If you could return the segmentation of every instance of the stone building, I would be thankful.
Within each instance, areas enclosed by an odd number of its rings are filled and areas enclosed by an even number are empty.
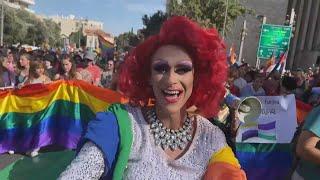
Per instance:
[[[287,11],[288,14],[292,8],[295,9],[296,15],[296,21],[294,35],[290,47],[289,55],[287,61],[287,69],[295,69],[300,68],[305,69],[309,67],[318,66],[320,65],[320,0],[289,0]]]

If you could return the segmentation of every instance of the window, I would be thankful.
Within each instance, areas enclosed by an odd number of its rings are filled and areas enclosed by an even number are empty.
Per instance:
[[[317,57],[316,65],[319,66],[320,64],[320,56]]]

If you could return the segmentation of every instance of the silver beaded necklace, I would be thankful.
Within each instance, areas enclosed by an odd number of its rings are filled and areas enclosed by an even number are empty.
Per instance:
[[[150,126],[150,130],[154,137],[156,147],[157,146],[161,146],[163,150],[165,150],[169,148],[173,151],[177,149],[178,148],[182,150],[183,150],[192,139],[192,134],[191,136],[192,130],[192,123],[191,118],[187,117],[184,123],[183,127],[177,130],[174,130],[164,127],[163,123],[160,122],[156,115],[156,114],[155,110],[151,110],[147,112],[147,118],[152,121],[149,122],[151,122]]]

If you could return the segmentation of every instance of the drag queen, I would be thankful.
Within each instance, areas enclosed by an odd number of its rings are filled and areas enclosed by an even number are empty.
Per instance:
[[[213,117],[218,111],[219,105],[225,93],[224,87],[227,71],[225,46],[219,37],[218,32],[214,29],[203,29],[197,24],[184,17],[172,17],[164,23],[159,34],[150,37],[131,52],[120,69],[119,80],[120,90],[129,98],[131,103],[127,105],[115,104],[110,106],[106,112],[97,113],[96,118],[89,123],[87,131],[80,144],[78,154],[64,172],[60,175],[60,179],[182,179],[247,179],[232,151],[228,146],[223,132],[217,127],[211,124],[205,117]],[[154,107],[145,107],[140,104],[146,104],[150,98],[156,99]],[[189,113],[186,109],[194,105],[197,109],[197,115]]]

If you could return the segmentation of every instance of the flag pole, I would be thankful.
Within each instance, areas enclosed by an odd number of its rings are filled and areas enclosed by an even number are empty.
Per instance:
[[[3,6],[4,0],[1,0],[1,33],[0,31],[1,35],[0,40],[0,45],[3,46],[3,32],[4,26],[3,28],[4,24],[4,4]]]
[[[226,25],[227,21],[228,7],[228,0],[226,0],[226,5],[224,17],[224,22],[223,26],[222,35],[223,41],[225,38]]]
[[[243,24],[243,28],[241,34],[241,39],[239,53],[238,62],[239,62],[241,63],[243,51],[244,42],[246,34],[246,20],[244,20]]]

